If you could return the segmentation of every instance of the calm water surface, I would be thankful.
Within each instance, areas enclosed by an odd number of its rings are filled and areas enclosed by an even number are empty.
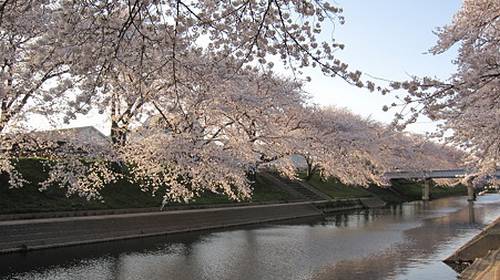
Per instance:
[[[481,196],[475,204],[469,204],[464,197],[445,198],[427,203],[413,202],[382,209],[361,211],[315,219],[255,226],[229,230],[116,242],[38,251],[21,254],[0,256],[0,279],[173,279],[177,280],[192,279],[405,279],[456,279],[456,273],[441,261],[477,233],[486,225],[500,215],[500,195]]]

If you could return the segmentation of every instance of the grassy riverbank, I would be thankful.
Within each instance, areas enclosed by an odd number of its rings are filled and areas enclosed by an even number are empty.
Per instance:
[[[0,214],[59,211],[139,208],[160,207],[162,199],[161,190],[154,198],[150,192],[143,192],[136,186],[125,180],[107,186],[101,191],[104,201],[90,201],[76,196],[66,197],[64,189],[52,187],[41,193],[38,189],[38,183],[46,179],[46,174],[43,170],[43,166],[39,159],[21,159],[18,168],[30,183],[19,189],[9,189],[7,176],[0,174]],[[373,185],[368,188],[345,185],[333,178],[326,181],[321,180],[318,175],[306,182],[334,199],[343,199],[376,196],[389,203],[399,203],[405,201],[417,200],[421,198],[422,183],[408,181],[394,181],[392,188],[381,188]],[[292,200],[291,194],[273,186],[273,182],[268,181],[264,176],[257,176],[252,199],[246,202],[284,202]],[[225,204],[234,202],[221,195],[209,193],[191,202],[190,205]],[[464,187],[447,188],[434,186],[431,190],[431,197],[436,198],[453,195],[463,195],[466,191]],[[171,206],[177,206],[181,205],[172,203]]]
[[[116,183],[108,185],[101,190],[101,194],[105,201],[100,201],[94,200],[90,201],[76,196],[66,197],[65,190],[55,187],[51,187],[41,193],[38,189],[38,183],[46,179],[46,175],[43,171],[43,166],[39,159],[23,159],[19,161],[18,169],[22,171],[23,177],[30,182],[20,189],[9,189],[8,177],[4,175],[0,175],[0,214],[58,211],[111,209],[138,208],[160,207],[162,199],[162,193],[160,190],[157,196],[152,196],[151,192],[143,192],[136,186],[125,180],[121,180]],[[288,193],[277,189],[268,187],[269,183],[265,179],[259,177],[254,186],[254,193],[251,202],[281,201],[289,201],[291,198]],[[222,195],[209,193],[191,202],[192,205],[234,203]],[[172,203],[171,206],[177,206],[181,204]]]
[[[143,192],[137,187],[125,181],[123,181],[107,186],[101,191],[104,201],[100,201],[94,200],[90,201],[76,196],[66,197],[64,190],[55,188],[50,188],[46,191],[40,192],[35,185],[31,184],[27,185],[21,189],[10,189],[2,182],[0,182],[0,214],[42,212],[81,210],[115,209],[132,208],[139,208],[160,207],[162,199],[161,191],[158,196],[153,197],[150,192]],[[285,202],[290,200],[289,194],[273,188],[269,188],[261,183],[254,186],[254,194],[250,202],[255,202],[280,201]],[[189,203],[191,205],[224,204],[235,203],[223,196],[209,193]],[[177,203],[171,203],[170,206],[178,206],[183,204]]]
[[[348,186],[342,183],[335,178],[331,178],[325,181],[321,179],[318,175],[314,175],[311,179],[307,181],[307,183],[322,192],[333,198],[344,199],[344,198],[365,197],[369,197],[373,195],[366,189],[362,187],[358,186]]]
[[[341,199],[345,198],[364,197],[376,196],[388,203],[399,203],[407,201],[419,200],[422,196],[423,183],[414,181],[404,180],[393,180],[391,187],[370,186],[366,188],[358,186],[348,186],[340,182],[334,178],[325,181],[315,174],[307,183],[333,198]],[[454,187],[431,185],[431,198],[434,199],[450,196],[465,195],[467,191],[465,187],[461,185]]]

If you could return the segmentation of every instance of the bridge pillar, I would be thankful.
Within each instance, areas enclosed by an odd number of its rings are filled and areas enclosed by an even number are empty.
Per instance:
[[[424,185],[422,193],[422,200],[425,201],[429,201],[430,199],[430,181],[429,179],[425,179],[424,181]]]
[[[467,184],[467,190],[468,196],[467,200],[470,201],[475,201],[476,199],[475,189],[473,185],[474,184]]]

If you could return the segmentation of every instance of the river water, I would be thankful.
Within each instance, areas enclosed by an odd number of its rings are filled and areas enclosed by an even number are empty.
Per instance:
[[[194,279],[383,279],[456,279],[457,273],[441,261],[479,232],[486,225],[500,215],[500,194],[481,196],[474,204],[468,203],[465,197],[444,198],[426,203],[418,201],[385,208],[338,214],[321,218],[307,219],[217,231],[183,234],[167,237],[159,237],[36,251],[25,254],[0,255],[0,279],[142,279],[146,280],[167,279],[179,280]]]

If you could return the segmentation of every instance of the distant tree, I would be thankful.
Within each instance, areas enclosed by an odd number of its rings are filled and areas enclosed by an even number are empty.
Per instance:
[[[371,183],[382,184],[382,171],[372,150],[377,144],[377,132],[380,127],[371,121],[354,114],[349,111],[332,107],[308,110],[304,126],[303,139],[296,141],[295,153],[305,157],[307,168],[306,180],[316,173],[323,178],[335,177],[344,183],[355,185],[367,185]]]
[[[387,126],[362,117],[344,109],[340,109],[333,107],[318,109],[315,114],[308,112],[308,130],[304,134],[308,138],[299,143],[296,153],[302,155],[306,160],[308,177],[318,172],[323,178],[334,177],[347,184],[366,185],[371,183],[382,184],[387,184],[382,175],[386,171],[405,170],[423,170],[455,168],[459,167],[464,154],[455,148],[433,142],[421,135],[395,131],[391,126]]]
[[[430,140],[426,136],[411,133],[394,131],[390,129],[386,129],[380,136],[378,142],[380,148],[377,156],[381,161],[385,171],[405,170],[426,171],[434,169],[451,169],[461,167],[465,153],[452,147],[442,144],[436,143]]]

